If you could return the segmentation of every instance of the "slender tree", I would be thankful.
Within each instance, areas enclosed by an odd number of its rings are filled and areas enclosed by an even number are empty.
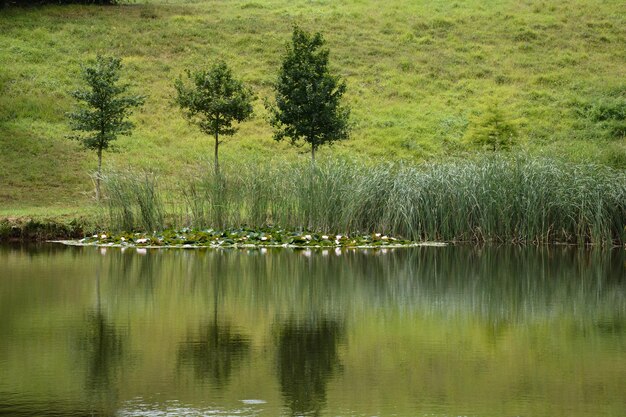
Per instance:
[[[188,85],[180,78],[174,83],[177,94],[175,101],[181,109],[185,117],[190,123],[195,124],[206,134],[214,137],[214,165],[215,173],[219,174],[219,163],[218,154],[221,135],[231,136],[238,130],[232,125],[236,122],[242,122],[251,117],[253,112],[252,102],[254,95],[242,82],[233,78],[232,72],[225,62],[217,62],[209,70],[187,71],[187,76],[192,85]]]
[[[311,146],[311,158],[314,163],[316,150],[322,145],[349,138],[349,109],[341,104],[341,99],[346,90],[346,83],[337,76],[331,74],[328,67],[329,51],[324,48],[325,41],[320,33],[310,34],[296,26],[293,31],[292,42],[288,46],[275,87],[275,104],[267,104],[270,115],[270,123],[275,129],[274,139],[279,140],[290,138],[292,145],[301,139]]]
[[[121,67],[121,59],[116,57],[106,57],[98,55],[96,59],[82,66],[82,78],[88,87],[71,92],[71,96],[79,102],[78,108],[74,111],[67,114],[71,129],[84,133],[68,136],[81,142],[85,148],[95,150],[98,157],[98,166],[96,176],[96,200],[100,201],[101,196],[100,187],[102,160],[102,154],[119,135],[130,135],[134,126],[128,119],[134,108],[139,107],[144,103],[144,96],[126,94],[130,85],[119,83]]]

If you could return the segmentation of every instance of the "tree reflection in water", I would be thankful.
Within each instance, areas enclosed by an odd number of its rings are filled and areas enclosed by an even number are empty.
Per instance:
[[[228,382],[233,371],[249,351],[250,344],[248,340],[231,329],[230,325],[213,322],[200,328],[197,336],[188,336],[187,340],[178,348],[178,367],[189,365],[194,369],[195,376],[201,380],[209,380],[218,388],[223,388]]]
[[[292,415],[319,415],[325,405],[327,384],[339,365],[338,352],[338,346],[344,332],[343,326],[336,321],[322,318],[315,320],[309,320],[302,322],[291,320],[282,325],[279,330],[277,356],[278,375],[283,396]]]
[[[221,277],[225,275],[221,273],[225,261],[220,251],[219,256],[209,264],[214,270],[212,283],[213,305],[213,316],[210,323],[200,327],[196,335],[190,333],[178,349],[178,367],[191,366],[194,370],[195,375],[200,381],[208,380],[218,389],[225,387],[228,382],[233,371],[247,354],[250,348],[250,343],[248,339],[233,330],[229,324],[225,323],[220,324],[218,317],[220,302],[220,298],[224,297],[223,293],[224,289]]]
[[[85,333],[81,340],[81,344],[82,350],[86,357],[87,377],[87,386],[90,390],[102,392],[108,391],[111,385],[114,381],[114,374],[121,361],[123,354],[123,339],[113,324],[109,322],[104,313],[98,309],[87,313],[87,324],[85,328]]]
[[[116,401],[116,373],[121,367],[125,351],[124,346],[124,337],[114,324],[108,318],[102,308],[100,286],[100,271],[101,265],[100,263],[96,273],[96,308],[87,311],[86,318],[86,323],[79,340],[79,348],[84,358],[86,371],[86,382],[85,386],[90,398],[90,415],[106,415],[113,408]]]

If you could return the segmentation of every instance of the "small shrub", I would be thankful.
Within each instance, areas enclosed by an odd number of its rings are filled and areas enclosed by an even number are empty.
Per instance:
[[[508,150],[516,143],[518,136],[517,122],[502,106],[495,102],[490,102],[480,110],[480,113],[471,119],[466,135],[467,140],[471,143],[486,150],[495,151]]]

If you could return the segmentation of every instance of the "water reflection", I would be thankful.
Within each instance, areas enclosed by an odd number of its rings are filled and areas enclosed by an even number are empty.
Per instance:
[[[219,324],[215,322],[201,326],[197,333],[188,335],[186,340],[182,343],[178,350],[178,364],[180,368],[192,367],[196,378],[201,381],[208,380],[218,388],[223,388],[228,382],[233,371],[248,353],[251,345],[248,340],[240,334],[234,331],[229,324]]]
[[[94,308],[88,308],[85,315],[86,319],[80,330],[78,346],[85,365],[85,382],[84,387],[89,399],[90,413],[94,415],[98,413],[106,414],[106,410],[110,408],[116,401],[117,395],[117,374],[123,365],[125,338],[112,320],[108,316],[103,308],[100,277],[103,263],[99,261],[96,268],[96,304]]]
[[[96,392],[109,392],[115,381],[115,372],[121,365],[124,349],[124,339],[113,323],[109,320],[103,312],[95,310],[88,312],[86,322],[82,330],[84,333],[81,338],[79,343],[81,351],[84,356],[86,365],[86,382],[85,386],[88,390]]]
[[[277,372],[283,396],[292,416],[309,415],[319,416],[325,404],[327,384],[336,370],[340,369],[340,362],[338,356],[338,347],[344,333],[343,325],[336,321],[322,317],[317,317],[303,321],[289,320],[279,325],[277,347]]]
[[[186,339],[178,349],[178,367],[183,368],[191,366],[197,379],[202,381],[209,380],[218,388],[223,388],[228,382],[232,372],[247,354],[250,348],[250,343],[243,335],[232,329],[230,323],[220,323],[218,316],[220,308],[220,302],[224,297],[224,286],[222,282],[227,273],[224,267],[224,257],[222,252],[217,252],[218,256],[213,258],[207,263],[195,263],[195,267],[191,275],[193,288],[200,289],[212,288],[213,317],[212,322],[202,325],[196,333],[189,332]],[[207,275],[212,278],[207,281]]]
[[[542,410],[544,415],[601,416],[626,415],[626,358],[626,255],[623,250],[611,251],[564,248],[456,247],[377,251],[203,250],[193,251],[125,250],[46,246],[0,248],[0,414],[47,415],[174,415],[180,410],[197,410],[196,415],[392,415],[495,415],[505,408],[513,415],[538,415],[531,410]]]

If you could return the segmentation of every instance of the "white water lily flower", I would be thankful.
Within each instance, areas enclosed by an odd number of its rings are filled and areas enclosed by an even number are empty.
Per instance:
[[[268,238],[265,236],[263,236],[259,239],[262,241],[266,241]]]
[[[148,241],[148,239],[146,238],[140,238],[142,239],[138,239],[137,238],[136,243],[147,243]]]
[[[96,238],[99,236],[96,234],[95,234],[91,237]]]
[[[107,235],[105,234],[103,234],[99,237],[102,239],[106,239],[107,237]]]
[[[325,235],[323,235],[322,238],[324,240],[328,240],[329,238],[329,236]]]
[[[303,237],[307,240],[312,240],[312,236],[309,234],[308,234]]]
[[[338,240],[342,238],[344,236],[340,235],[336,235],[336,239]]]
[[[387,240],[388,238],[388,236],[384,235],[386,236],[382,236],[381,239],[383,240]]]
[[[121,242],[125,242],[126,240],[126,238],[125,237],[121,237],[120,240]]]
[[[263,404],[267,403],[267,401],[258,399],[243,399],[245,400],[240,400],[242,403],[252,405]]]
[[[375,235],[376,237],[380,237],[381,235],[381,233],[376,233]]]

